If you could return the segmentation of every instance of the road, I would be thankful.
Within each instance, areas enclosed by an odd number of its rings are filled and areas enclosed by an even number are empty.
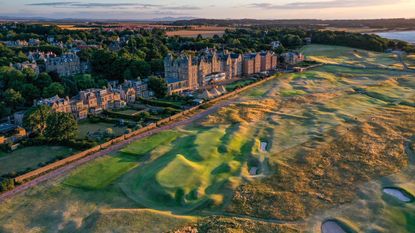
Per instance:
[[[55,179],[64,175],[81,165],[86,163],[97,158],[108,154],[112,152],[117,151],[131,143],[138,140],[158,133],[162,131],[169,130],[179,126],[186,125],[213,113],[217,111],[218,109],[228,105],[234,102],[233,96],[231,99],[220,102],[209,108],[193,115],[188,118],[159,127],[118,143],[96,153],[83,158],[40,176],[30,181],[18,186],[14,189],[4,193],[0,194],[0,203],[18,194],[23,192],[44,182]]]

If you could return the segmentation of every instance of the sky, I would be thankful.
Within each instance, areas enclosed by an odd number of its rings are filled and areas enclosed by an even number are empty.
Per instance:
[[[382,18],[415,18],[415,0],[117,0],[71,0],[67,1],[57,0],[0,0],[0,16],[19,17],[43,17],[60,19],[65,18],[104,19],[149,19],[171,17],[183,18],[182,17],[233,19],[247,18],[264,19],[359,19]]]

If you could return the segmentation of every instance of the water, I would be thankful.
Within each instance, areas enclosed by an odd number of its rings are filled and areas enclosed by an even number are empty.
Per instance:
[[[389,32],[375,33],[378,35],[385,38],[392,39],[396,39],[404,41],[415,44],[415,31],[403,31],[399,32]]]

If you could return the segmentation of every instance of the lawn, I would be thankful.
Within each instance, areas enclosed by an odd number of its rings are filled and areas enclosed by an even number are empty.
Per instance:
[[[67,147],[57,146],[33,146],[29,147],[24,147],[20,149],[14,151],[10,153],[0,152],[0,175],[3,175],[14,172],[21,172],[27,169],[33,169],[38,168],[39,164],[48,162],[52,160],[65,157],[70,155],[76,153],[76,150]]]
[[[123,135],[127,129],[127,127],[122,127],[114,125],[114,124],[102,122],[96,123],[92,123],[88,121],[83,121],[78,124],[78,129],[79,131],[78,138],[83,138],[87,136],[89,131],[89,133],[93,133],[99,131],[105,132],[106,129],[110,128],[112,129],[114,134],[117,136]]]
[[[126,115],[131,116],[135,116],[139,114],[141,112],[136,110],[130,109],[125,109],[127,110],[117,111],[117,113]]]
[[[228,91],[232,91],[236,89],[238,87],[242,87],[254,82],[254,80],[250,79],[246,79],[244,80],[239,80],[229,84],[225,85],[226,90]]]

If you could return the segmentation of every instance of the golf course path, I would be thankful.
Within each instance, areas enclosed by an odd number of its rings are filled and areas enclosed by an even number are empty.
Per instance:
[[[193,115],[188,118],[181,120],[159,127],[123,141],[117,144],[113,145],[106,149],[100,151],[76,161],[63,166],[57,169],[40,176],[30,181],[18,186],[12,190],[0,194],[0,203],[39,184],[47,181],[55,179],[66,174],[79,166],[97,158],[119,150],[132,142],[158,133],[162,131],[169,130],[179,126],[186,125],[191,123],[215,112],[219,109],[223,107],[227,106],[231,104],[235,101],[235,97],[231,97],[230,99],[222,101],[207,109],[197,113]]]

